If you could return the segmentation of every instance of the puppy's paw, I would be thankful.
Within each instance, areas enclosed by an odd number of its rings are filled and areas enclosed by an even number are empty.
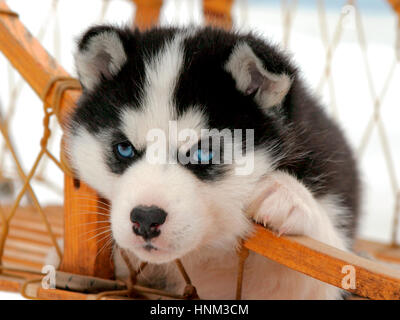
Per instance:
[[[310,191],[300,182],[295,178],[285,172],[276,171],[268,176],[258,188],[262,188],[261,201],[256,210],[252,213],[252,217],[255,221],[271,228],[278,233],[279,236],[284,234],[299,235],[311,235],[316,227],[319,215],[319,209],[318,205]]]

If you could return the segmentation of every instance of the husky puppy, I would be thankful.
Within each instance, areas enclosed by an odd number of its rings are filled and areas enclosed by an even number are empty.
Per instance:
[[[306,235],[342,250],[350,250],[358,216],[360,191],[358,173],[352,152],[337,125],[327,116],[319,103],[306,87],[297,68],[287,54],[254,34],[244,34],[205,27],[189,29],[171,28],[156,28],[144,32],[106,25],[91,27],[80,39],[75,57],[77,71],[83,87],[83,93],[70,119],[66,142],[69,159],[77,176],[111,202],[110,221],[113,239],[118,246],[129,252],[132,263],[150,262],[152,266],[145,269],[139,280],[144,284],[180,293],[185,284],[174,266],[174,260],[180,257],[201,298],[218,299],[234,299],[236,285],[238,240],[251,234],[254,221],[265,225],[278,233]],[[341,290],[296,272],[252,252],[245,263],[243,299],[336,299],[341,297]],[[117,276],[126,276],[126,268],[119,255],[115,254]]]

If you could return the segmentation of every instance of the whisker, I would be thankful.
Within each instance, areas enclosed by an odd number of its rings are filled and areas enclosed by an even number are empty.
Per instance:
[[[90,233],[96,232],[97,235],[98,231],[106,229],[108,229],[104,231],[111,231],[110,227],[109,226],[105,226],[103,227],[95,228],[95,229],[87,231],[79,235],[80,239],[81,238],[86,235]],[[101,234],[103,233],[98,233]],[[88,240],[90,240],[89,238]]]
[[[105,211],[109,212],[111,208],[101,207],[103,206],[99,206],[95,205],[97,206],[85,205],[80,205],[79,208],[94,209],[98,209],[107,210]]]
[[[98,212],[86,211],[81,211],[73,213],[75,214],[90,215],[97,215],[109,217],[109,214],[102,213]]]
[[[99,193],[91,193],[85,192],[81,193],[81,192],[77,195],[82,195],[92,197],[99,197],[101,196],[97,194]]]
[[[96,244],[98,244],[98,243],[103,241],[108,238],[112,238],[112,235],[110,234],[106,234],[100,238],[96,240]]]
[[[92,197],[94,197],[105,198],[101,196],[97,193],[93,194],[95,193],[82,192],[84,193],[79,193],[79,195],[82,195]]]
[[[96,240],[95,244],[96,243],[97,244],[102,241],[108,238],[108,237],[112,237],[111,236],[110,234],[106,234],[106,235],[101,237],[100,239]],[[89,240],[88,238],[87,241]]]
[[[94,199],[100,201],[108,201],[108,199],[102,197],[89,194],[84,193],[80,193],[72,196],[75,197],[84,197],[90,199]]]
[[[109,246],[108,245],[111,243],[111,239],[109,239],[102,247],[97,253],[96,256],[97,258],[105,248]]]
[[[97,244],[102,241],[103,241],[109,237],[113,237],[112,236],[111,234],[107,234],[101,238],[96,240],[96,244]]]
[[[107,241],[98,252],[96,255],[97,258],[98,254],[99,256],[101,252],[111,245],[112,245],[113,239],[114,238],[111,238],[108,240]]]
[[[112,237],[112,235],[110,234],[106,234],[100,238],[96,240],[96,244],[97,244],[102,241],[105,240],[105,239],[110,237],[111,239]]]
[[[109,216],[110,214],[111,213],[100,212],[89,210],[76,210],[75,213],[91,213],[96,214]]]
[[[80,198],[89,200],[105,202],[106,203],[108,203],[108,200],[106,199],[94,196],[87,195],[83,194],[74,194],[76,195],[72,195],[71,198]]]
[[[112,206],[108,203],[98,199],[99,198],[94,198],[78,197],[73,197],[75,196],[71,197],[71,199],[86,200],[99,203],[109,207],[110,207]]]
[[[94,239],[99,236],[106,233],[111,232],[111,230],[109,227],[108,230],[102,231],[104,232],[99,233],[92,237],[86,240],[88,241]]]
[[[110,230],[104,230],[104,231],[100,233],[99,231],[103,230],[104,229],[100,229],[98,230],[94,230],[83,233],[79,235],[79,239],[83,239],[83,240],[87,239],[85,240],[91,240],[95,238],[99,235],[100,235],[104,232],[112,231]],[[87,237],[91,232],[95,232],[95,236],[94,234],[93,238],[89,238],[89,239]]]
[[[110,221],[108,220],[103,220],[105,221],[99,221],[89,222],[78,224],[71,225],[73,226],[71,227],[76,228],[82,226],[101,223],[106,223],[110,224]]]

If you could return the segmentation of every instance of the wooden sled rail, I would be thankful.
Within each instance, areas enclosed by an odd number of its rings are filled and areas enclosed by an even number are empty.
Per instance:
[[[0,13],[0,49],[14,67],[21,75],[35,92],[41,97],[45,94],[46,87],[54,77],[69,77],[69,75],[42,46],[24,26],[19,20],[17,16]],[[75,106],[75,102],[80,94],[80,90],[67,90],[63,96],[60,107],[62,111],[60,118],[63,125],[65,123],[67,112]],[[46,98],[46,102],[50,103],[54,100],[55,88],[48,93]],[[0,0],[0,11],[11,11],[5,2]]]
[[[342,282],[347,273],[342,273],[344,266],[351,266],[355,267],[356,283],[356,288],[347,290],[358,295],[373,299],[400,299],[400,271],[390,269],[382,264],[362,258],[350,253],[344,252],[306,237],[277,237],[271,232],[260,226],[256,226],[256,234],[245,242],[245,247],[272,260],[317,279],[338,287],[342,287]],[[0,49],[15,68],[41,98],[43,93],[50,80],[57,76],[68,77],[68,73],[54,60],[22,24],[16,16],[0,13]],[[90,204],[90,202],[73,198],[81,193],[96,195],[94,191],[80,183],[80,187],[76,187],[71,178],[66,177],[65,204],[65,252],[61,269],[68,272],[106,278],[112,277],[112,267],[109,262],[109,255],[96,255],[104,243],[96,243],[96,240],[79,243],[79,233],[91,231],[89,222],[96,221],[98,215],[87,217],[72,217],[73,208],[81,204]],[[62,96],[60,120],[64,125],[67,121],[68,112],[75,107],[75,102],[80,94],[80,90],[66,90]],[[0,1],[0,11],[10,10],[4,2]],[[53,89],[45,98],[48,102],[52,102]],[[83,224],[81,228],[71,227]]]
[[[366,259],[349,252],[345,252],[310,238],[303,236],[288,236],[278,237],[268,230],[261,226],[257,225],[255,234],[245,242],[245,247],[281,264],[312,277],[340,288],[342,288],[342,282],[345,276],[349,274],[350,268],[354,268],[355,282],[355,289],[348,289],[346,290],[360,296],[372,299],[400,299],[400,270],[396,270],[388,267],[382,263]]]

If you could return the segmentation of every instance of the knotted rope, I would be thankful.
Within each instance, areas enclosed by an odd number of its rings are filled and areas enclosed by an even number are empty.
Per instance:
[[[0,14],[8,15],[9,16],[18,18],[19,16],[19,14],[13,11],[5,9],[0,9]]]
[[[40,150],[28,175],[22,174],[24,184],[18,195],[7,218],[2,211],[0,215],[2,222],[2,227],[3,231],[0,238],[0,266],[2,263],[2,259],[4,251],[5,242],[9,232],[9,225],[17,210],[24,194],[29,191],[35,206],[41,215],[46,227],[48,233],[60,259],[62,258],[62,252],[57,242],[49,222],[37,198],[30,185],[32,179],[42,158],[45,154],[62,170],[72,175],[72,171],[65,160],[58,161],[47,148],[48,141],[52,132],[49,127],[50,119],[53,114],[59,116],[60,112],[61,98],[66,89],[81,89],[78,80],[68,77],[57,76],[50,79],[43,92],[40,97],[44,102],[43,107],[44,111],[43,126],[43,134],[40,143]],[[6,143],[11,152],[20,171],[23,172],[18,160],[15,155],[7,134],[1,127],[1,132]],[[47,102],[49,94],[54,87],[54,93],[50,102]]]
[[[145,262],[141,263],[138,269],[133,266],[125,249],[118,248],[121,255],[128,269],[130,277],[127,283],[127,290],[122,290],[106,291],[101,293],[96,296],[96,299],[99,300],[107,296],[125,295],[129,297],[134,298],[140,297],[144,294],[152,294],[171,298],[176,299],[184,299],[186,300],[199,299],[196,288],[192,283],[190,278],[183,265],[180,259],[176,259],[175,263],[184,280],[186,284],[183,294],[181,295],[169,292],[162,290],[149,288],[137,285],[137,281],[138,277],[148,264]]]
[[[51,110],[48,117],[44,119],[44,123],[45,131],[41,142],[41,146],[46,145],[51,133],[49,126],[49,119],[52,114],[55,114],[59,122],[61,123],[61,105],[63,93],[67,90],[81,90],[81,86],[78,80],[74,78],[70,77],[62,76],[57,76],[50,79],[45,88],[44,93],[41,97],[44,102],[44,110]],[[65,148],[61,148],[60,155],[60,162],[45,148],[47,154],[59,168],[67,174],[72,177],[74,176],[73,171],[70,166],[68,159],[65,153]],[[54,88],[53,100],[49,103],[45,101],[50,92]]]

